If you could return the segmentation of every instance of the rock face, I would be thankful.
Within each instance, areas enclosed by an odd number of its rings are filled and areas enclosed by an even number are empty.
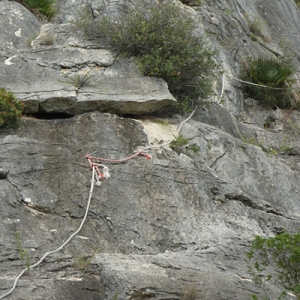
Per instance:
[[[299,12],[293,1],[206,1],[199,7],[181,7],[201,16],[211,42],[219,51],[217,59],[227,75],[224,81],[222,102],[219,97],[198,107],[192,119],[183,125],[181,134],[189,139],[188,143],[172,149],[159,147],[145,149],[152,159],[140,155],[121,163],[102,161],[109,169],[111,177],[103,180],[100,186],[95,185],[87,217],[80,232],[60,251],[46,257],[44,261],[21,277],[15,290],[6,299],[86,299],[113,300],[168,299],[172,300],[203,299],[245,300],[261,293],[253,283],[247,269],[248,262],[246,254],[255,235],[270,237],[285,231],[295,233],[300,226],[299,177],[300,168],[299,111],[265,110],[252,99],[244,99],[238,83],[229,79],[228,75],[238,76],[242,61],[253,52],[260,54],[280,54],[288,50],[295,54],[295,63],[298,67]],[[174,100],[163,81],[159,79],[141,77],[133,60],[115,58],[113,53],[90,42],[78,39],[72,35],[70,22],[85,1],[59,1],[60,13],[51,23],[42,25],[33,15],[16,2],[0,1],[0,12],[15,25],[1,33],[14,38],[19,26],[25,32],[34,32],[40,25],[42,30],[29,49],[22,34],[11,44],[1,43],[1,81],[4,87],[9,88],[24,102],[28,113],[44,112],[77,115],[70,118],[46,120],[24,117],[18,131],[0,129],[0,199],[1,203],[0,266],[0,299],[13,285],[16,275],[41,259],[46,252],[58,249],[79,227],[83,219],[91,190],[92,172],[85,156],[89,153],[97,157],[117,160],[132,156],[137,149],[147,146],[148,138],[140,122],[129,118],[123,118],[115,114],[140,114],[154,111]],[[245,15],[262,18],[264,25],[264,33],[269,40],[252,36]],[[92,75],[93,84],[80,88],[64,82],[70,79],[63,76],[64,72],[69,75],[84,74]],[[155,122],[162,134],[181,121],[181,116]],[[125,9],[120,1],[108,1],[107,6],[112,12]],[[270,285],[270,299],[277,299],[281,286]],[[46,32],[53,34],[55,43],[49,46],[43,45]],[[99,8],[92,0],[91,6],[96,14]],[[283,39],[290,45],[286,50],[281,43]],[[287,299],[296,299],[290,294]],[[218,82],[217,91],[222,88]]]
[[[14,92],[17,97],[25,104],[25,113],[62,113],[72,115],[93,111],[109,112],[119,114],[143,114],[156,111],[176,100],[169,92],[166,84],[163,80],[156,78],[142,77],[134,63],[121,58],[117,60],[110,51],[82,40],[79,33],[74,33],[74,28],[70,23],[60,24],[46,24],[40,27],[40,32],[34,40],[33,35],[39,31],[39,21],[20,4],[13,2],[1,1],[2,21],[5,25],[11,21],[16,27],[3,31],[1,39],[5,41],[15,41],[2,47],[5,59],[1,60],[1,69],[0,73],[2,86]]]

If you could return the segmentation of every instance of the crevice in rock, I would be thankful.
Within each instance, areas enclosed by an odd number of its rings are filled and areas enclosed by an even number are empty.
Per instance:
[[[151,299],[156,296],[157,293],[158,292],[150,288],[141,288],[143,289],[133,291],[130,296],[131,296],[132,299],[137,299],[135,300],[142,299],[147,299],[151,298]]]
[[[51,208],[50,207],[36,204],[31,203],[29,204],[25,204],[27,207],[29,209],[44,213],[45,214],[51,214],[52,212]]]
[[[68,263],[64,265],[61,265],[58,267],[48,270],[50,272],[54,272],[54,273],[65,270],[65,269],[72,268],[72,264],[70,263]]]
[[[6,170],[0,167],[0,181],[2,179],[6,179],[9,172],[9,170]]]
[[[65,113],[33,113],[28,116],[38,119],[45,120],[63,119],[72,118],[74,115],[69,114]]]
[[[264,210],[264,207],[259,205],[254,201],[248,197],[244,195],[232,193],[228,193],[230,194],[225,194],[224,197],[229,200],[234,200],[242,202],[245,205],[250,207],[254,209],[263,210]]]
[[[219,157],[214,160],[214,161],[210,166],[211,169],[218,161],[219,160],[223,158],[227,153],[227,151],[224,152],[224,153],[219,156]]]
[[[100,292],[98,290],[89,288],[84,288],[81,290],[85,291],[90,292]]]
[[[28,51],[28,53],[35,53],[47,51],[59,49],[59,47],[55,46],[51,46],[51,47],[35,49]]]
[[[286,218],[291,220],[295,220],[294,219],[286,216],[282,213],[276,210],[269,205],[268,204],[264,205],[258,205],[255,201],[244,195],[232,193],[228,193],[230,194],[224,194],[225,199],[238,201],[242,202],[245,206],[248,206],[254,209],[260,210],[270,214],[272,214]]]

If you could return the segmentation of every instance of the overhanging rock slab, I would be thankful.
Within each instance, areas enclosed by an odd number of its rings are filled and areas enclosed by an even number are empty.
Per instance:
[[[0,60],[0,70],[1,86],[13,92],[19,100],[25,104],[24,113],[65,113],[73,115],[94,111],[106,112],[120,114],[144,114],[154,112],[176,101],[170,93],[167,84],[161,79],[150,77],[143,77],[138,69],[136,64],[133,60],[124,58],[116,58],[113,52],[95,45],[93,47],[79,37],[74,35],[74,29],[71,24],[48,24],[41,26],[38,36],[30,44],[23,41],[30,36],[19,35],[23,42],[17,51],[13,46]],[[14,5],[2,1],[0,6],[9,7],[10,13],[4,14],[9,24],[11,18],[16,18],[14,11],[24,10],[24,14],[28,11],[18,3]],[[22,33],[32,31],[32,24],[23,23]],[[11,40],[11,31],[3,31],[2,40]],[[14,23],[19,24],[15,19]]]
[[[170,94],[166,83],[162,79],[147,77],[142,77],[128,78],[120,77],[118,78],[103,78],[96,87],[88,87],[81,89],[78,93],[77,101],[67,110],[67,113],[75,115],[81,113],[95,110],[103,112],[107,112],[119,114],[143,114],[153,112],[175,101],[175,100]]]
[[[57,53],[58,49],[35,53],[17,54],[1,62],[0,75],[3,79],[2,84],[5,88],[15,93],[16,97],[25,104],[24,113],[37,113],[41,112],[54,113],[66,113],[74,115],[92,111],[108,112],[119,114],[144,114],[156,111],[176,101],[170,93],[167,85],[162,79],[141,76],[135,72],[127,73],[126,63],[125,59],[113,65],[112,54],[108,55],[108,51],[82,49],[78,51],[61,49],[61,55],[58,60],[53,60],[53,53]],[[87,79],[86,86],[78,87],[78,81],[82,80],[85,75]],[[102,61],[97,55],[97,51],[100,57],[103,53],[105,57]]]

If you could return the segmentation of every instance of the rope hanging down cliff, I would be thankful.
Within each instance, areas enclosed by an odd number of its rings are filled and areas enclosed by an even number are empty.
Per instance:
[[[87,218],[90,206],[92,196],[95,184],[100,187],[102,180],[110,178],[109,170],[108,167],[98,162],[115,163],[122,163],[134,158],[138,156],[143,156],[148,159],[153,158],[146,151],[146,149],[154,148],[158,148],[167,145],[171,143],[171,140],[162,145],[154,145],[142,147],[142,146],[138,148],[133,155],[122,159],[109,159],[92,156],[91,154],[88,154],[84,157],[88,160],[90,168],[92,169],[92,176],[90,190],[86,208],[85,213],[80,225],[76,231],[72,234],[70,236],[61,246],[54,250],[45,253],[40,260],[36,263],[27,268],[22,270],[16,277],[12,287],[9,291],[4,294],[0,296],[0,299],[3,299],[11,294],[15,289],[19,280],[24,273],[33,269],[40,265],[44,260],[47,257],[63,249],[72,239],[75,236],[80,232]],[[175,136],[179,135],[180,132],[184,124],[192,117],[198,107],[196,106],[192,113],[182,122],[180,124]]]
[[[86,156],[92,170],[92,176],[90,190],[86,208],[85,213],[80,225],[76,231],[72,234],[70,236],[61,246],[54,250],[45,253],[41,259],[38,262],[23,270],[22,270],[16,278],[12,287],[9,291],[4,294],[0,296],[0,300],[4,298],[11,294],[15,289],[17,285],[18,281],[25,272],[35,268],[41,264],[44,260],[44,259],[50,255],[60,251],[70,242],[72,238],[80,232],[87,218],[88,214],[94,187],[94,183],[95,184],[100,187],[101,183],[100,179],[101,180],[110,178],[108,167],[102,164],[94,163],[93,160],[110,162],[111,163],[119,163],[127,161],[139,155],[142,155],[149,159],[152,157],[144,151],[140,150],[133,155],[129,157],[123,159],[117,160],[106,159],[94,157],[87,155]]]

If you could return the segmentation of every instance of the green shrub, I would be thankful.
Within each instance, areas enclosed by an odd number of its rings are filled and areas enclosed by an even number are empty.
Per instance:
[[[19,2],[27,7],[35,13],[38,14],[44,15],[47,19],[51,19],[55,14],[56,10],[55,11],[54,4],[58,1],[56,0],[21,0],[17,1]]]
[[[241,78],[252,83],[262,85],[266,87],[245,84],[245,90],[251,96],[257,100],[262,104],[274,108],[278,107],[283,108],[297,107],[299,100],[298,90],[294,89],[295,80],[293,77],[295,70],[290,61],[283,59],[279,59],[267,57],[260,57],[256,59],[250,59],[249,64],[244,67],[244,71]]]
[[[212,92],[212,80],[214,71],[216,64],[213,59],[214,52],[208,46],[201,33],[197,31],[197,24],[194,18],[184,15],[182,9],[177,5],[168,0],[165,0],[152,5],[146,5],[142,3],[133,8],[129,8],[127,14],[115,16],[109,15],[103,15],[96,19],[91,18],[90,12],[86,11],[81,14],[74,24],[83,31],[89,38],[98,38],[106,43],[112,49],[127,56],[136,56],[138,64],[144,76],[153,76],[162,78],[167,82],[171,93],[180,100],[186,99],[207,98]]]
[[[187,144],[188,144],[189,140],[189,138],[187,138],[183,137],[180,133],[175,139],[171,141],[170,146],[171,149],[174,149],[179,148]]]
[[[13,93],[7,91],[3,88],[0,88],[0,128],[13,128],[15,129],[19,127],[20,121],[22,116],[22,112],[23,106],[14,96]]]
[[[269,300],[268,291],[266,287],[266,282],[270,282],[272,279],[275,283],[277,282],[281,283],[285,289],[291,291],[296,295],[297,299],[300,299],[300,232],[293,234],[285,233],[266,239],[256,235],[254,242],[253,240],[251,251],[248,252],[248,259],[254,261],[253,265],[249,266],[249,272],[253,275],[253,280],[256,284],[258,286],[263,289],[265,295],[264,299]],[[273,271],[270,275],[269,265],[276,268],[276,272]],[[278,299],[281,299],[287,292],[283,291]],[[252,296],[253,299],[259,299],[255,296]]]
[[[299,5],[300,7],[300,0],[295,0],[295,1],[298,7]]]

